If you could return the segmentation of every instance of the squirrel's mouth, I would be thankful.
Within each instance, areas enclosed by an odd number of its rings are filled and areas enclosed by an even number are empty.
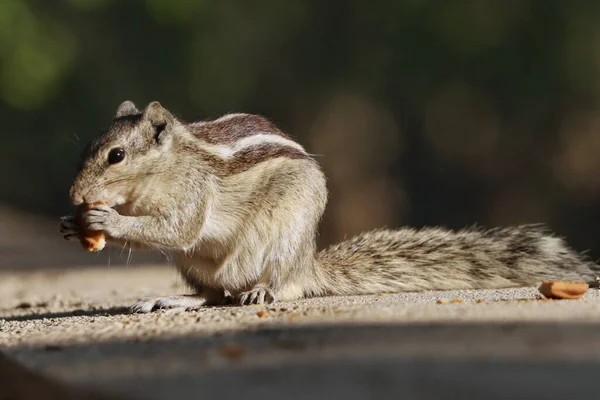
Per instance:
[[[76,207],[85,204],[92,204],[101,202],[105,204],[109,207],[111,208],[115,208],[116,204],[114,201],[112,201],[100,199],[96,200],[95,198],[92,202],[90,199],[85,198],[83,199],[85,200],[78,204],[75,204]]]

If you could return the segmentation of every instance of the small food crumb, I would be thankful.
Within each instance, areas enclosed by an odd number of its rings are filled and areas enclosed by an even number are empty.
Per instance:
[[[261,318],[265,317],[269,315],[267,311],[261,310],[256,313],[257,316]]]
[[[238,359],[242,357],[245,353],[245,349],[242,347],[238,345],[234,344],[227,344],[220,347],[219,352],[223,357],[231,359]]]
[[[441,299],[437,300],[437,304],[442,304],[457,303],[461,303],[464,301],[460,298],[455,298],[453,299]]]
[[[481,304],[481,303],[485,303],[485,300],[481,299],[477,299],[476,302],[476,303]]]

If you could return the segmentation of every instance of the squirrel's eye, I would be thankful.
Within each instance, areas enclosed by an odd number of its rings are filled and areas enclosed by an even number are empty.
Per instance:
[[[125,155],[125,152],[123,148],[115,148],[111,150],[110,151],[108,155],[108,163],[111,164],[116,164],[120,162],[124,159]]]

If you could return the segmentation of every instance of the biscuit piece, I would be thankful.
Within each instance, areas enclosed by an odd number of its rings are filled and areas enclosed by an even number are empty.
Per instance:
[[[82,204],[76,208],[77,222],[81,230],[81,236],[80,241],[83,249],[89,252],[99,252],[105,247],[106,243],[105,235],[103,231],[93,231],[86,228],[83,219],[83,215],[91,208],[98,205],[108,205],[104,202],[101,201],[89,204]]]

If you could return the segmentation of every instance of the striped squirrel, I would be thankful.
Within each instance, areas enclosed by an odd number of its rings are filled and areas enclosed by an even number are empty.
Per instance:
[[[597,268],[540,225],[527,225],[487,230],[473,228],[456,231],[439,228],[380,230],[368,232],[318,252],[316,248],[317,227],[327,203],[326,179],[318,163],[304,148],[263,117],[249,114],[230,114],[212,121],[183,123],[157,102],[152,102],[141,113],[130,100],[119,106],[111,125],[87,146],[69,195],[74,205],[103,201],[108,204],[94,207],[84,215],[88,229],[105,231],[109,244],[138,248],[157,249],[169,254],[184,280],[195,294],[142,299],[131,307],[132,312],[147,312],[160,308],[184,307],[189,309],[226,303],[255,304],[317,296],[434,290],[502,288],[532,285],[547,279],[583,280],[593,282]],[[73,215],[61,219],[61,231],[67,240],[79,240],[78,228]]]

